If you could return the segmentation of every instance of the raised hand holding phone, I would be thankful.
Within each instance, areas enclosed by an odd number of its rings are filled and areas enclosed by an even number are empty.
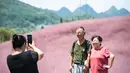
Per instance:
[[[28,36],[27,34],[27,37],[28,45],[29,43],[32,44],[32,35],[30,33]]]

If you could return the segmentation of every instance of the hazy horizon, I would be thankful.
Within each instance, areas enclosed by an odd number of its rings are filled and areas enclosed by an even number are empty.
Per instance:
[[[129,8],[130,4],[130,1],[128,0],[98,0],[98,2],[95,1],[97,0],[56,0],[52,2],[52,0],[19,0],[23,2],[39,8],[45,9],[54,10],[58,11],[59,10],[63,7],[66,7],[67,8],[72,12],[77,8],[86,4],[88,4],[90,6],[98,13],[106,11],[112,6],[114,6],[118,9],[124,8],[128,10],[130,13],[130,6]]]

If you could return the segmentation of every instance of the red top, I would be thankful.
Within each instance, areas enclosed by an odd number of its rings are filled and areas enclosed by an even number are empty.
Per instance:
[[[90,63],[91,67],[91,73],[108,73],[108,69],[104,69],[103,66],[104,65],[108,65],[108,59],[110,55],[110,53],[108,49],[103,47],[100,47],[102,48],[97,50],[93,48],[91,51]]]

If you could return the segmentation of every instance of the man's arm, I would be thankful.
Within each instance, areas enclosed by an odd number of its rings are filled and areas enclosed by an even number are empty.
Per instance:
[[[87,60],[85,60],[84,64],[86,68],[89,68],[90,60],[90,54],[88,54]]]
[[[74,50],[75,45],[77,41],[77,40],[73,43],[70,53],[70,66],[72,66],[73,62]]]
[[[73,58],[71,54],[70,59],[70,66],[69,71],[72,73],[72,70]]]
[[[87,52],[87,58],[84,63],[85,67],[88,68],[89,68],[90,58],[92,46],[90,41],[88,41],[87,44],[88,51]]]
[[[69,71],[72,73],[72,69],[73,59],[74,52],[74,48],[76,41],[75,41],[72,46],[72,48],[70,52],[70,66]]]
[[[71,67],[73,63],[72,56],[70,56],[70,65]]]

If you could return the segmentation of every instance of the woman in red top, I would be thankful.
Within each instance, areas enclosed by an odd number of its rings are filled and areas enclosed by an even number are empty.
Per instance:
[[[97,35],[93,36],[91,39],[93,48],[92,49],[90,53],[88,59],[89,59],[88,62],[90,63],[91,69],[90,67],[91,73],[108,73],[108,68],[109,70],[112,66],[114,59],[114,55],[108,50],[110,49],[101,46],[102,41],[102,37]],[[110,62],[109,63],[111,64],[108,64],[108,60],[110,57]]]

